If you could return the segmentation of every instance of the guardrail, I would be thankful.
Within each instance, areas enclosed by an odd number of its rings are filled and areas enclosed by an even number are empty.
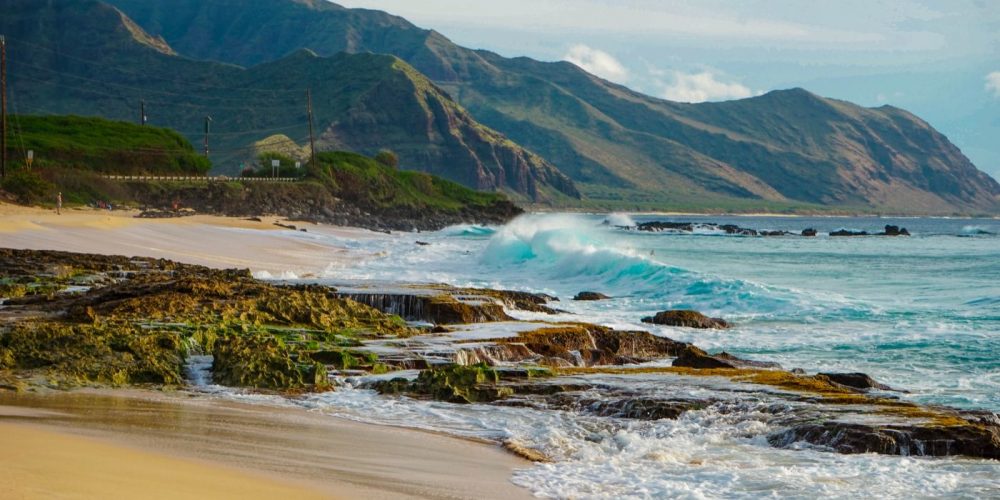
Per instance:
[[[261,182],[297,182],[300,178],[288,177],[240,177],[218,176],[156,176],[134,175],[105,175],[104,178],[111,180],[145,182],[167,181],[184,182],[227,182],[238,181]]]

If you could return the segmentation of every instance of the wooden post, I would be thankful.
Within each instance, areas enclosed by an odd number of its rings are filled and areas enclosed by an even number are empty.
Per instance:
[[[0,112],[0,144],[0,178],[6,177],[7,153],[7,112],[6,59],[6,43],[5,36],[0,35],[0,101],[2,101]]]
[[[207,159],[209,156],[209,143],[210,123],[212,120],[210,116],[205,116],[205,125],[204,148],[204,155]]]

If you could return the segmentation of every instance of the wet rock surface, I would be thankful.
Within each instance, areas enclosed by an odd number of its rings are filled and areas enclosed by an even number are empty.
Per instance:
[[[653,316],[642,318],[641,322],[661,325],[707,329],[724,329],[732,326],[726,321],[719,318],[710,318],[699,312],[691,310],[669,310],[660,312]]]
[[[933,425],[872,425],[831,421],[827,422],[802,424],[768,437],[768,441],[775,447],[786,447],[802,442],[828,448],[839,453],[851,454],[866,453],[912,456],[950,456],[961,455],[994,459],[1000,459],[1000,432],[996,426],[964,425],[937,426]]]
[[[891,225],[886,225],[883,232],[878,234],[884,236],[910,236],[909,231],[905,228],[900,228],[899,226]]]
[[[819,375],[826,377],[836,383],[846,386],[858,389],[874,389],[886,391],[890,391],[894,389],[886,385],[879,383],[866,374],[862,373],[820,373]]]
[[[723,352],[715,355],[711,355],[700,349],[691,345],[687,345],[677,356],[673,362],[672,366],[702,369],[727,369],[750,368],[770,368],[781,369],[780,365],[776,363],[748,360],[739,358],[728,353]]]
[[[212,355],[211,376],[215,384],[286,393],[329,390],[349,377],[358,377],[358,387],[374,388],[386,397],[406,397],[462,404],[499,405],[578,414],[610,428],[628,420],[678,419],[690,412],[707,411],[722,415],[750,414],[766,423],[759,435],[772,446],[798,448],[805,443],[830,452],[936,456],[960,455],[1000,460],[1000,418],[989,412],[970,412],[915,404],[883,392],[891,389],[862,373],[822,373],[813,375],[782,370],[776,363],[746,359],[724,352],[710,354],[696,346],[643,331],[624,331],[593,324],[512,321],[504,309],[548,310],[553,297],[517,292],[423,286],[423,292],[400,292],[405,299],[365,299],[353,291],[315,285],[283,285],[255,280],[246,271],[209,269],[162,260],[0,249],[0,263],[5,271],[0,296],[0,391],[99,386],[188,387],[184,363],[193,355]],[[426,313],[454,323],[446,328],[413,327],[392,309]],[[510,448],[538,460],[547,459],[536,451],[511,441]],[[63,288],[86,283],[86,288],[66,293]],[[395,369],[420,370],[393,377]]]
[[[612,298],[602,293],[590,291],[583,291],[574,296],[573,300],[578,301],[593,301],[606,300]]]

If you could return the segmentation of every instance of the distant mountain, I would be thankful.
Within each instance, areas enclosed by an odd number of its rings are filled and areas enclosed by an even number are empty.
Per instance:
[[[530,149],[571,177],[593,202],[630,207],[774,207],[802,205],[836,207],[852,210],[928,213],[997,213],[1000,209],[1000,184],[977,169],[948,139],[918,118],[902,110],[886,107],[871,109],[820,97],[800,89],[773,92],[759,97],[722,103],[682,104],[649,97],[591,75],[566,62],[546,63],[524,58],[510,58],[457,46],[437,32],[420,29],[403,19],[382,12],[347,8],[320,0],[110,0],[155,37],[186,57],[249,66],[276,60],[305,47],[325,57],[341,52],[393,54],[401,58],[446,90],[477,119]]]
[[[112,5],[96,0],[0,0],[0,32],[8,36],[12,110],[19,113],[99,115],[110,118],[139,121],[140,101],[145,101],[149,123],[176,129],[199,145],[203,143],[205,116],[211,116],[209,148],[218,170],[233,173],[256,152],[254,142],[279,133],[305,144],[308,138],[305,88],[312,88],[319,149],[346,149],[373,154],[384,148],[395,150],[403,167],[428,171],[479,189],[507,191],[535,201],[579,197],[573,182],[545,160],[475,120],[444,91],[396,56],[366,53],[319,56],[304,48],[247,69],[231,64],[193,60],[182,56],[163,37],[150,35]]]

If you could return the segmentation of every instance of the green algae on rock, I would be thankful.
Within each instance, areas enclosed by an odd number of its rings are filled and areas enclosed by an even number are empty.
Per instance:
[[[513,388],[498,385],[501,376],[498,371],[484,364],[469,365],[450,365],[423,370],[414,382],[399,378],[377,383],[374,388],[383,394],[412,394],[426,396],[436,400],[465,404],[491,402],[513,395]]]
[[[5,379],[19,375],[31,379],[42,377],[63,388],[87,384],[183,386],[183,362],[191,350],[215,355],[214,380],[220,384],[283,391],[324,390],[330,388],[325,365],[310,358],[307,353],[360,345],[359,339],[385,336],[404,337],[416,333],[402,319],[348,299],[338,298],[334,290],[316,286],[284,287],[255,280],[246,270],[216,270],[155,259],[97,256],[60,252],[0,250],[0,262],[9,272],[8,281],[47,275],[54,265],[73,270],[66,275],[92,275],[92,286],[84,293],[43,295],[9,300],[0,315],[0,369]],[[376,360],[361,356],[360,366],[377,373],[386,369]]]

